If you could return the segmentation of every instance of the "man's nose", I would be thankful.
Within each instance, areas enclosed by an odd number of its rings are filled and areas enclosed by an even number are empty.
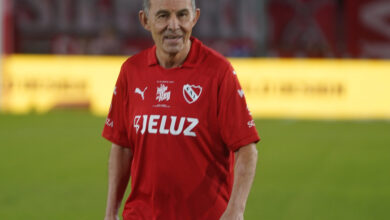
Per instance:
[[[173,30],[175,30],[179,28],[179,21],[177,17],[178,16],[173,15],[175,16],[170,16],[169,20],[168,21],[168,29]]]

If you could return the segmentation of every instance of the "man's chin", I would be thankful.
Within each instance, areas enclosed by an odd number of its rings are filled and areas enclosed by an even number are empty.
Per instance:
[[[180,52],[183,48],[183,47],[178,45],[176,46],[168,46],[164,47],[164,51],[169,54],[176,54]]]

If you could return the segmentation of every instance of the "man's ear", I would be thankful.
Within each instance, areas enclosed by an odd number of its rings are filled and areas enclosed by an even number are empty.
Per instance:
[[[195,11],[195,15],[193,21],[193,26],[195,26],[200,16],[200,10],[198,7]]]
[[[145,29],[149,31],[150,29],[148,18],[147,13],[145,11],[141,10],[139,12],[139,19],[141,24],[144,28]]]

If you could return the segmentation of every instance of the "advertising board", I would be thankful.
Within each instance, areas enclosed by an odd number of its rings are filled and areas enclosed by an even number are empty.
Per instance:
[[[254,117],[269,118],[339,119],[390,119],[390,68],[390,61],[368,60],[352,60],[288,59],[237,59],[229,59],[235,68],[250,109]],[[24,113],[33,110],[40,112],[46,112],[54,108],[63,107],[89,107],[93,113],[100,115],[106,115],[109,108],[114,85],[125,57],[48,56],[12,55],[4,59],[2,111]]]

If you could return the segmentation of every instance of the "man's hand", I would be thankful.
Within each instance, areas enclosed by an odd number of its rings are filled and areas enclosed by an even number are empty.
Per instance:
[[[220,220],[244,220],[244,218],[243,213],[234,212],[229,210],[226,210],[222,216],[221,216]]]
[[[115,144],[112,144],[109,161],[109,178],[108,189],[107,204],[106,211],[105,220],[119,220],[118,213],[124,194],[126,190],[130,175],[131,164],[133,155],[130,148],[125,148]]]
[[[234,180],[233,187],[230,199],[227,208],[219,220],[244,220],[243,214],[245,210],[246,202],[251,188],[255,173],[256,169],[257,158],[257,154],[256,145],[253,143],[242,147],[235,153],[235,157]]]
[[[106,220],[120,220],[119,216],[107,216],[103,219]]]

